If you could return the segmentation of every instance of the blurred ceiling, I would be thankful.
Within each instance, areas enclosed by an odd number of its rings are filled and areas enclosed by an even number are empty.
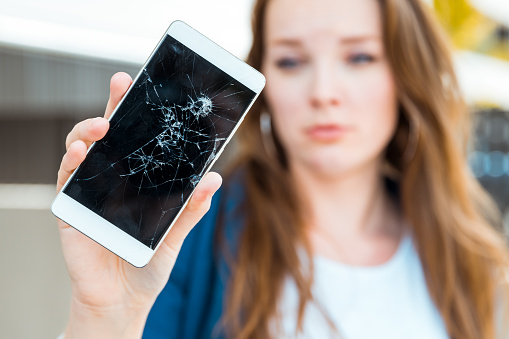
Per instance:
[[[143,63],[172,21],[179,19],[186,22],[238,56],[243,57],[250,44],[250,12],[252,0],[188,0],[184,1],[170,0],[149,0],[145,1],[119,0],[89,0],[85,1],[67,0],[0,0],[0,44],[19,46],[94,57],[136,63]]]

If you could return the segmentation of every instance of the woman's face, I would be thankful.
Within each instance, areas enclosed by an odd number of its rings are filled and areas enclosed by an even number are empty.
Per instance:
[[[273,119],[273,123],[289,159],[291,167],[302,166],[324,175],[339,175],[368,166],[377,166],[381,161],[384,150],[393,136],[397,122],[397,103],[394,79],[384,53],[380,10],[377,0],[270,0],[267,8],[265,26],[265,51],[262,68],[267,80],[265,95]]]

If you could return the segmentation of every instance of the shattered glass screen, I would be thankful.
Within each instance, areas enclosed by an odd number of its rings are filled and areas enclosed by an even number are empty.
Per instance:
[[[110,121],[110,129],[105,137],[95,145],[64,191],[69,196],[151,248],[155,248],[168,227],[172,222],[254,98],[257,94],[173,38],[167,35],[154,55],[145,68],[120,107]]]

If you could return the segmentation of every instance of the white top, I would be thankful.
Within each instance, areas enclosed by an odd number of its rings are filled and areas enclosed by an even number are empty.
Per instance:
[[[303,332],[296,335],[296,326],[298,306],[298,293],[293,279],[287,279],[279,306],[279,311],[282,318],[279,326],[273,328],[278,338],[302,338],[380,339],[449,339],[444,323],[430,297],[419,257],[409,235],[402,240],[396,253],[389,261],[379,266],[365,267],[350,266],[319,256],[314,257],[315,273],[315,282],[312,289],[315,300],[307,305],[304,318]],[[318,305],[320,305],[339,331],[339,335],[331,329]]]

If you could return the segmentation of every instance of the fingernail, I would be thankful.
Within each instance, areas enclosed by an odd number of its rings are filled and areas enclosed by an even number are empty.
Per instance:
[[[98,123],[97,122],[101,121],[103,119],[99,117],[95,117],[97,118],[93,118],[91,121],[91,125],[94,126]]]

